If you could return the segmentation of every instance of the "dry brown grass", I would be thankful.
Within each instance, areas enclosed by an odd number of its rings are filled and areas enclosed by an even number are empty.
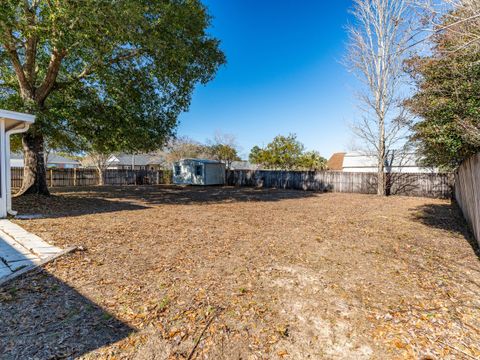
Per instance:
[[[50,198],[19,198],[15,206],[24,213],[42,212],[46,218],[16,222],[58,246],[82,245],[86,250],[57,261],[41,273],[28,276],[0,290],[0,350],[6,358],[50,358],[57,357],[160,359],[256,359],[388,359],[417,358],[428,355],[444,359],[474,358],[480,356],[480,262],[470,244],[465,224],[455,207],[443,200],[399,197],[379,198],[374,196],[347,194],[318,194],[294,191],[215,188],[132,187],[128,188],[98,188],[58,192]]]

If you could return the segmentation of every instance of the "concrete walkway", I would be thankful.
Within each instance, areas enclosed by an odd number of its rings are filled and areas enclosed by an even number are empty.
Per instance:
[[[0,282],[4,279],[23,269],[33,267],[38,265],[47,258],[54,256],[62,252],[62,249],[51,245],[47,243],[39,237],[33,234],[28,232],[21,227],[7,220],[2,219],[0,222]]]

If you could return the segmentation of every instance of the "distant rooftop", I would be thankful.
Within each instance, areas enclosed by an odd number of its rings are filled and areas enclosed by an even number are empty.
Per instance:
[[[346,153],[342,152],[338,152],[340,153],[334,153],[328,161],[327,164],[327,168],[330,170],[337,171],[341,171],[343,168],[344,156],[345,158]]]
[[[257,164],[254,164],[248,161],[233,161],[231,165],[231,169],[234,170],[257,170],[261,168],[261,166]]]
[[[114,157],[116,160],[112,159],[111,163],[117,165],[130,166],[133,162],[137,166],[144,166],[156,164],[161,164],[165,162],[165,158],[161,155],[143,154],[127,154],[121,153],[123,154],[115,154]]]
[[[48,154],[48,163],[51,164],[72,164],[79,165],[80,163],[79,161],[59,155],[55,153],[52,153]],[[23,152],[14,152],[10,155],[11,160],[23,160],[24,156]]]

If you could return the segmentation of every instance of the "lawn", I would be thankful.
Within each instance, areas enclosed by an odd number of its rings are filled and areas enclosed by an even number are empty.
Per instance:
[[[391,359],[415,358],[470,359],[480,356],[480,263],[462,217],[455,206],[444,200],[401,197],[380,198],[375,196],[351,194],[324,194],[296,191],[222,188],[114,187],[56,190],[50,199],[31,197],[15,199],[14,207],[22,213],[42,213],[45,218],[14,221],[53,244],[64,248],[77,244],[84,248],[49,265],[44,271],[29,275],[0,290],[0,358],[45,358],[222,359]]]

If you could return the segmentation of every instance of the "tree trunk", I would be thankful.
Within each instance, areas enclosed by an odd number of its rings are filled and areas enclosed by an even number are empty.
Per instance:
[[[379,159],[378,172],[378,178],[377,191],[377,195],[381,196],[385,196],[386,194],[385,188],[386,188],[385,184],[386,180],[385,177],[383,160]]]
[[[102,167],[101,166],[97,166],[98,179],[98,184],[99,186],[103,186],[104,184],[104,172]]]
[[[386,153],[385,144],[385,137],[384,122],[382,119],[380,122],[380,135],[378,153],[378,170],[377,191],[377,195],[382,196],[386,196],[386,189],[385,166],[385,151]]]
[[[24,152],[24,172],[21,190],[15,195],[17,196],[25,194],[39,194],[48,196],[50,195],[47,184],[45,160],[44,155],[44,141],[43,136],[31,130],[23,134],[22,141]]]

